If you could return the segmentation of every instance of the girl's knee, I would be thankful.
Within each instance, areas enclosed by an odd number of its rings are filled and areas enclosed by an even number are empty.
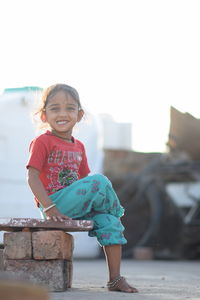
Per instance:
[[[97,181],[102,182],[111,186],[112,186],[111,182],[110,181],[105,175],[99,173],[97,174],[90,175],[91,179]]]
[[[97,227],[106,230],[109,228],[112,230],[117,231],[119,230],[122,231],[124,230],[124,226],[122,225],[121,220],[117,217],[113,215],[109,214],[97,214],[93,219],[96,226]]]

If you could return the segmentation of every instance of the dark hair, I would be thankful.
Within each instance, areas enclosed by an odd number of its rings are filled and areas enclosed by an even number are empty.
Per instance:
[[[81,105],[79,95],[76,89],[68,85],[64,84],[56,84],[47,88],[44,92],[42,97],[43,109],[45,108],[48,102],[48,100],[59,92],[62,91],[68,95],[69,95],[77,102],[79,110],[80,108],[81,110]]]
[[[40,121],[42,113],[43,113],[45,109],[49,99],[55,95],[59,92],[62,91],[67,95],[69,95],[77,102],[79,111],[80,110],[82,110],[82,107],[80,101],[79,95],[76,89],[68,85],[64,84],[54,84],[56,85],[52,85],[44,90],[42,95],[40,103],[34,114],[34,115],[39,117],[39,121]],[[39,127],[43,127],[45,126],[41,126]]]

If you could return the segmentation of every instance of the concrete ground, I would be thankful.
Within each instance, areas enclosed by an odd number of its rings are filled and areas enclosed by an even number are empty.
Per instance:
[[[122,263],[122,273],[132,285],[139,289],[139,294],[130,294],[115,292],[108,292],[106,288],[107,275],[107,271],[104,259],[97,260],[75,260],[74,265],[73,288],[65,292],[57,293],[50,293],[50,300],[71,300],[75,299],[88,300],[93,299],[97,300],[107,299],[114,300],[123,299],[146,300],[182,300],[186,299],[195,300],[200,300],[200,261],[147,261],[125,260]]]

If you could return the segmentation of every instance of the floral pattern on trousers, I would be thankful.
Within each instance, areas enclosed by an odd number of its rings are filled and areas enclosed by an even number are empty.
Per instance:
[[[94,228],[88,233],[90,237],[96,236],[99,243],[102,246],[117,244],[126,244],[127,242],[123,234],[124,228],[120,220],[124,213],[124,210],[113,188],[111,183],[107,177],[101,174],[96,174],[88,176],[73,183],[69,186],[62,189],[49,196],[58,209],[61,213],[74,219],[78,219],[93,220],[94,224]]]

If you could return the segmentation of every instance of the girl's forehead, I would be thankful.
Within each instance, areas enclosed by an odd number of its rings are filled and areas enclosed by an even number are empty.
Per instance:
[[[78,105],[77,101],[69,94],[63,91],[60,91],[55,94],[56,95],[50,96],[50,97],[47,101],[46,105],[51,104],[71,104]]]

